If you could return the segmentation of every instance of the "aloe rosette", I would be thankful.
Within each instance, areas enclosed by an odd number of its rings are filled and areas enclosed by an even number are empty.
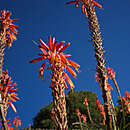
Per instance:
[[[72,90],[74,87],[74,85],[72,81],[69,76],[68,77],[67,70],[75,79],[77,75],[76,72],[71,68],[73,67],[77,72],[80,66],[80,65],[75,62],[66,58],[70,57],[72,56],[68,54],[64,54],[63,52],[70,44],[69,42],[65,44],[65,41],[62,41],[58,43],[59,42],[55,41],[55,37],[51,38],[51,37],[49,34],[48,45],[47,45],[40,39],[41,45],[37,45],[40,49],[42,53],[41,53],[37,55],[41,56],[29,62],[32,63],[40,61],[44,61],[41,66],[39,70],[39,77],[41,77],[44,81],[44,70],[46,65],[48,65],[48,69],[51,70],[51,86],[54,105],[52,118],[54,119],[57,129],[68,129],[67,124],[67,120],[66,105],[64,89],[68,90],[67,84],[69,85]]]

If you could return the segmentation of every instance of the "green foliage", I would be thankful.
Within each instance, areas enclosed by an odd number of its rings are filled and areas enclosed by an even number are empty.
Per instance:
[[[78,92],[70,91],[66,96],[66,103],[67,111],[68,125],[69,129],[80,129],[79,121],[77,115],[75,111],[78,108],[80,110],[81,114],[85,114],[87,117],[87,124],[89,127],[90,128],[94,128],[94,126],[90,123],[87,112],[86,107],[83,103],[84,102],[84,98],[87,97],[91,115],[95,123],[101,123],[102,119],[102,118],[96,107],[96,99],[97,95],[94,93],[90,91],[82,91]],[[51,110],[53,106],[52,102],[51,104],[48,105],[41,109],[40,110],[40,111],[36,116],[33,121],[34,125],[33,127],[36,128],[52,129],[55,128],[53,120],[51,118]],[[85,125],[84,123],[83,126]]]
[[[53,105],[51,102],[50,104],[41,109],[40,110],[40,111],[34,119],[33,121],[34,125],[33,127],[36,128],[55,128],[55,126],[53,120],[51,118],[51,110]]]

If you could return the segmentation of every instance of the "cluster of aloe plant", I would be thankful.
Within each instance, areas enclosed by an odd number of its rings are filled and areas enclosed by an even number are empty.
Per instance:
[[[10,18],[11,14],[11,12],[5,10],[1,10],[3,11],[0,11],[1,15],[0,18],[0,113],[2,128],[5,130],[11,129],[11,127],[8,127],[8,121],[10,120],[6,120],[7,110],[9,106],[12,108],[15,113],[16,113],[16,109],[14,105],[13,106],[13,102],[16,102],[16,100],[19,100],[17,92],[16,83],[13,83],[10,76],[8,74],[8,70],[4,71],[3,68],[3,59],[6,46],[11,47],[13,42],[13,41],[17,40],[16,36],[14,35],[18,33],[19,32],[15,29],[19,27],[18,26],[13,24],[14,21],[16,21],[16,19],[12,19]]]
[[[39,61],[43,61],[43,62],[39,70],[39,77],[44,80],[44,74],[45,66],[50,71],[51,79],[51,83],[50,87],[52,90],[53,102],[53,106],[51,114],[52,114],[52,119],[54,120],[56,129],[64,130],[68,130],[67,120],[66,103],[64,90],[68,90],[67,83],[70,87],[70,89],[74,89],[74,85],[67,73],[68,71],[74,78],[78,77],[75,71],[79,72],[80,65],[73,61],[69,59],[71,56],[70,54],[66,54],[63,52],[70,44],[69,42],[67,43],[64,41],[59,42],[55,40],[55,37],[51,37],[50,34],[48,40],[48,45],[40,38],[40,45],[34,42],[41,51],[38,55],[39,57],[35,59],[30,61],[30,63],[38,62]],[[129,104],[130,98],[130,94],[126,91],[126,97],[122,98],[119,89],[118,85],[115,78],[115,72],[110,68],[107,69],[105,60],[104,56],[104,52],[102,42],[100,28],[98,21],[97,14],[96,16],[95,6],[102,8],[102,6],[93,0],[76,0],[65,3],[68,4],[74,4],[77,9],[81,3],[81,11],[88,19],[88,23],[91,37],[91,41],[94,48],[95,56],[97,63],[96,68],[96,72],[95,77],[100,86],[104,103],[104,107],[97,98],[96,100],[97,108],[103,118],[103,124],[107,130],[116,130],[117,128],[116,124],[117,120],[116,118],[115,109],[112,99],[111,95],[111,91],[112,87],[108,82],[108,78],[112,79],[118,92],[122,106],[123,113],[130,113],[130,108]],[[16,100],[19,100],[17,93],[16,83],[13,83],[10,76],[8,75],[8,71],[3,71],[3,61],[4,51],[7,45],[11,48],[13,41],[17,39],[15,35],[19,32],[15,29],[19,26],[13,24],[12,22],[16,21],[16,19],[10,19],[11,14],[9,11],[1,10],[0,23],[0,115],[2,122],[2,128],[5,130],[11,129],[12,128],[7,126],[11,124],[6,119],[8,104],[16,113],[16,110],[12,102],[16,102]],[[88,114],[89,119],[92,124],[98,128],[102,128],[102,125],[94,123],[91,116],[89,109],[89,105],[86,97],[84,103],[86,107]],[[80,123],[81,129],[83,129],[82,124],[82,119],[85,124],[87,130],[86,116],[80,113],[79,108],[76,111]],[[17,129],[19,125],[22,125],[18,117],[14,120],[14,124]]]

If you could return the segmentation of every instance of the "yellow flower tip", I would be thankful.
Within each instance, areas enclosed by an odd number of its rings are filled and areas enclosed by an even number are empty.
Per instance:
[[[75,69],[79,74],[79,72],[78,68],[75,68]]]
[[[99,8],[103,8],[101,4]]]
[[[12,46],[12,44],[9,44],[8,47],[11,48]]]
[[[79,6],[80,5],[76,3],[75,6],[75,8],[78,8]]]
[[[77,75],[74,75],[75,80],[77,77]]]

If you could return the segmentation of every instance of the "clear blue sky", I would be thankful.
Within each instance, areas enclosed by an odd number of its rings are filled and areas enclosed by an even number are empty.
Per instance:
[[[35,58],[39,52],[39,48],[32,42],[32,40],[37,41],[41,38],[47,42],[49,34],[55,36],[58,41],[64,40],[72,43],[66,52],[72,54],[72,59],[79,63],[81,67],[82,72],[78,76],[77,80],[73,80],[75,85],[75,90],[89,90],[97,93],[100,100],[102,95],[99,87],[94,78],[96,64],[94,56],[93,48],[89,42],[89,35],[87,19],[81,14],[81,10],[74,8],[74,5],[69,5],[67,6],[64,4],[70,0],[5,0],[1,0],[1,10],[4,9],[11,11],[13,14],[12,18],[17,18],[18,20],[17,24],[19,27],[18,41],[14,42],[11,49],[6,48],[6,54],[4,58],[4,70],[8,69],[11,76],[13,80],[17,82],[19,90],[18,91],[20,99],[15,105],[17,109],[18,113],[16,115],[19,115],[22,122],[22,127],[29,124],[39,111],[43,107],[52,101],[51,90],[49,87],[50,83],[49,76],[45,71],[46,77],[44,82],[38,78],[38,71],[41,63],[30,64],[29,61]],[[123,1],[115,0],[105,0],[103,3],[103,9],[99,9],[97,10],[99,21],[101,25],[101,29],[103,36],[103,40],[104,48],[108,51],[106,55],[107,65],[113,68],[116,72],[116,76],[122,95],[124,95],[125,90],[130,90],[129,84],[130,76],[130,59],[129,61],[130,53],[130,1],[128,0]],[[118,96],[115,89],[112,92],[114,99],[115,104]],[[10,108],[7,116],[14,117],[15,115]]]

